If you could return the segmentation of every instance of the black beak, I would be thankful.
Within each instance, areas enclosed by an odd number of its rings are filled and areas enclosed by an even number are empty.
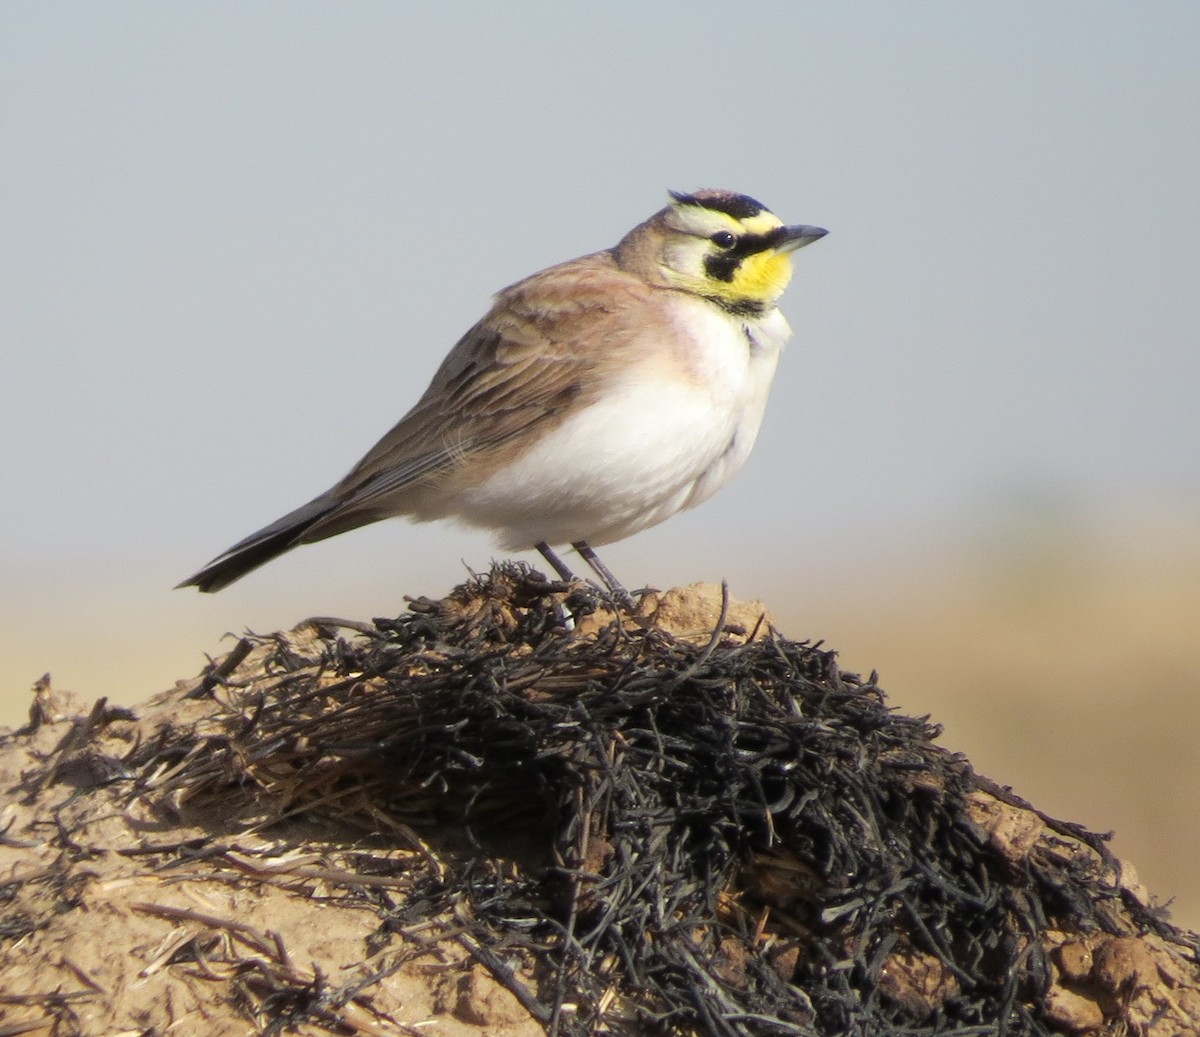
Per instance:
[[[829,232],[825,229],[815,226],[803,225],[794,225],[781,228],[774,232],[776,239],[772,244],[777,251],[784,252],[793,251],[820,239]]]

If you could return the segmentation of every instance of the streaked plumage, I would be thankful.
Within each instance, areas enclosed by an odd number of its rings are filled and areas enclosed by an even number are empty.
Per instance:
[[[291,548],[400,514],[418,521],[451,518],[494,531],[504,549],[545,548],[551,544],[600,545],[627,537],[709,497],[743,464],[756,438],[779,353],[791,330],[774,304],[790,277],[790,252],[824,235],[820,228],[786,226],[754,200],[723,190],[673,196],[671,204],[631,231],[616,247],[537,272],[499,293],[490,311],[452,349],[420,400],[335,487],[237,544],[180,585],[213,592]]]

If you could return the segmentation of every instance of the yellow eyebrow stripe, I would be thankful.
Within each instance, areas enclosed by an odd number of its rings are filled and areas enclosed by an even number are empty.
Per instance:
[[[752,234],[764,234],[783,225],[782,221],[774,214],[768,211],[764,211],[756,215],[737,221],[742,231]]]

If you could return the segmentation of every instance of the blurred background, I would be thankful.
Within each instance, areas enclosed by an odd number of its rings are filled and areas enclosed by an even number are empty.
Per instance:
[[[440,595],[495,554],[483,533],[389,522],[295,552],[215,597],[170,589],[212,556],[330,485],[416,400],[444,354],[502,286],[548,264],[607,246],[665,202],[667,190],[719,186],[755,195],[788,221],[821,224],[831,236],[801,253],[784,308],[794,328],[756,453],[733,485],[704,506],[603,553],[630,587],[728,579],[735,596],[766,600],[789,637],[823,639],[852,671],[878,670],[896,705],[943,723],[943,743],[1047,811],[1107,831],[1179,922],[1200,928],[1200,734],[1200,132],[1200,7],[1194,4],[849,5],[657,3],[470,5],[247,3],[82,5],[12,0],[0,6],[0,355],[0,486],[0,725],[22,722],[33,681],[48,670],[57,686],[130,704],[197,672],[231,633],[288,627],[310,615],[397,615],[407,595]]]

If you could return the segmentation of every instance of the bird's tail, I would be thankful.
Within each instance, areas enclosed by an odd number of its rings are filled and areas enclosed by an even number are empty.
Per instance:
[[[217,592],[255,569],[298,545],[331,534],[325,533],[315,537],[306,535],[336,508],[335,503],[322,495],[241,541],[213,560],[195,574],[177,585],[176,589],[193,586],[206,593]]]

